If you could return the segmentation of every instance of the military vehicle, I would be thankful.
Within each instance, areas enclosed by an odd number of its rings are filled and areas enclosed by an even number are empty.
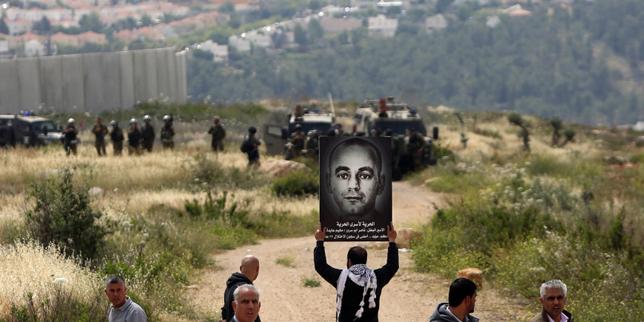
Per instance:
[[[307,138],[315,133],[325,135],[333,129],[335,118],[333,113],[325,113],[315,106],[303,107],[292,114],[288,114],[282,119],[287,121],[286,125],[274,124],[280,121],[265,124],[263,138],[265,142],[267,153],[274,155],[283,154],[286,159],[290,159],[294,154],[292,152],[293,146],[289,141],[298,130],[302,132]]]
[[[14,145],[23,145],[29,147],[41,146],[61,142],[62,137],[61,130],[53,121],[43,117],[30,115],[0,114],[0,146]]]
[[[391,136],[393,160],[392,176],[394,180],[400,180],[404,174],[435,163],[432,154],[432,139],[427,136],[427,129],[422,119],[415,109],[407,104],[395,101],[391,96],[386,99],[376,100],[366,100],[356,111],[354,118],[358,130],[364,132],[369,136]],[[376,113],[376,107],[380,109]]]

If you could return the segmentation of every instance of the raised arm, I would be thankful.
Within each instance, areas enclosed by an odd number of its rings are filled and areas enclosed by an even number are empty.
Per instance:
[[[324,240],[326,232],[324,228],[318,228],[315,233],[316,242],[316,246],[314,250],[314,263],[316,272],[324,279],[329,283],[335,287],[337,287],[337,281],[341,273],[341,270],[336,268],[331,267],[327,262],[326,257],[324,246]]]
[[[377,275],[378,283],[383,286],[387,284],[391,280],[397,271],[399,267],[399,262],[398,249],[397,245],[395,241],[397,237],[397,233],[394,228],[392,223],[387,227],[388,231],[387,233],[389,242],[387,260],[386,264],[382,267],[376,270],[375,272]]]

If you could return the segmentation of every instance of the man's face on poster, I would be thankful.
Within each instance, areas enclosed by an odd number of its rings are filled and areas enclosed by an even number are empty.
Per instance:
[[[361,144],[349,144],[341,143],[341,145],[335,149],[330,157],[329,185],[329,189],[340,212],[340,216],[347,217],[354,217],[358,218],[370,213],[375,207],[376,197],[382,190],[382,183],[380,159],[375,148],[367,143]]]

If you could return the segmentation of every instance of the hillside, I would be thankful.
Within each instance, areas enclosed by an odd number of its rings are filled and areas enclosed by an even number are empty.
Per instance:
[[[636,0],[622,1],[611,0],[590,2],[576,1],[570,8],[549,2],[525,6],[532,13],[528,16],[498,15],[498,4],[481,5],[471,1],[466,5],[441,7],[420,5],[402,14],[390,16],[398,19],[398,27],[394,38],[372,37],[364,28],[337,35],[320,35],[315,24],[310,24],[299,47],[275,53],[273,49],[256,48],[248,53],[231,53],[228,64],[213,63],[196,55],[189,65],[189,92],[194,99],[208,98],[219,102],[244,101],[267,98],[294,100],[305,98],[326,98],[329,92],[337,99],[358,101],[381,96],[395,96],[420,106],[444,104],[467,110],[511,110],[547,117],[557,116],[570,121],[606,124],[628,123],[644,118],[644,100],[641,89],[643,85],[644,31],[644,3]],[[425,17],[440,13],[450,22],[446,29],[428,33],[424,26]],[[500,18],[498,24],[490,24],[490,17]]]

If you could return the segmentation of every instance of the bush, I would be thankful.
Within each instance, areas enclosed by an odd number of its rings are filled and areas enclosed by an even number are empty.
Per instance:
[[[240,188],[244,189],[256,187],[264,182],[264,178],[256,171],[247,171],[236,168],[229,168],[225,167],[217,161],[209,159],[206,154],[199,154],[194,157],[194,163],[189,166],[189,170],[192,175],[193,181],[192,183],[197,185],[199,189],[208,188]]]
[[[36,203],[35,207],[25,213],[26,225],[30,234],[44,246],[54,243],[62,248],[67,256],[79,256],[84,259],[96,259],[104,243],[105,229],[96,222],[103,214],[92,209],[90,205],[88,193],[86,187],[75,187],[73,180],[73,172],[69,169],[64,169],[59,176],[47,179],[42,183],[35,183],[29,196],[34,199]]]
[[[11,321],[20,322],[42,321],[45,322],[70,321],[85,322],[100,321],[104,319],[106,310],[104,295],[98,290],[92,299],[83,299],[89,302],[83,302],[77,299],[68,291],[61,287],[56,287],[51,297],[43,300],[39,300],[34,298],[33,294],[26,294],[26,304],[21,306],[12,305],[10,313]]]
[[[301,171],[296,171],[275,180],[271,187],[272,191],[277,195],[283,197],[296,197],[310,195],[317,195],[319,190],[319,176],[309,170],[303,170]]]

